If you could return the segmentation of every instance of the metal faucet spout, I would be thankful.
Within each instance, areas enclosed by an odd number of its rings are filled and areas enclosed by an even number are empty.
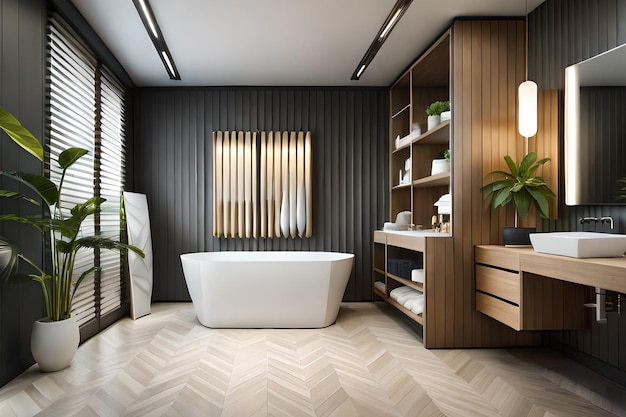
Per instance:
[[[612,217],[613,216],[605,216],[599,219],[603,223],[607,222],[610,223],[610,227],[612,231],[614,228],[614,221]]]

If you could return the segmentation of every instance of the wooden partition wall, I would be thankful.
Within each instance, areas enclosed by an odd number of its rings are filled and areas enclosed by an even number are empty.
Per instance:
[[[453,211],[452,215],[454,240],[451,246],[429,248],[443,255],[445,273],[428,284],[427,305],[445,305],[433,323],[428,323],[427,348],[510,346],[528,346],[541,344],[541,332],[518,332],[480,313],[475,309],[474,258],[475,244],[501,244],[502,227],[513,225],[513,209],[491,211],[488,200],[483,199],[481,188],[488,180],[490,171],[506,168],[503,157],[507,154],[518,161],[525,152],[524,139],[517,133],[517,87],[525,78],[524,63],[525,27],[523,19],[507,20],[459,20],[453,23],[451,52],[452,62],[452,97],[453,116],[452,169]]]

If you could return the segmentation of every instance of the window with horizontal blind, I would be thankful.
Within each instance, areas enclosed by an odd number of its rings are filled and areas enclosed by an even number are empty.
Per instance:
[[[83,224],[82,233],[88,236],[97,232],[116,239],[121,237],[121,223],[120,206],[125,177],[125,122],[124,89],[111,73],[104,68],[89,49],[56,15],[49,17],[48,34],[48,56],[47,89],[49,108],[47,115],[49,156],[49,176],[57,185],[61,174],[56,161],[61,152],[70,147],[80,147],[88,150],[88,154],[83,157],[67,171],[63,187],[62,210],[68,211],[75,205],[95,195],[107,199],[98,215],[89,217]],[[121,309],[124,298],[121,255],[116,251],[83,249],[77,256],[74,273],[77,278],[81,272],[95,265],[102,269],[99,273],[90,275],[80,286],[73,300],[72,314],[81,326],[81,334],[88,324],[93,335],[99,330],[101,317]]]

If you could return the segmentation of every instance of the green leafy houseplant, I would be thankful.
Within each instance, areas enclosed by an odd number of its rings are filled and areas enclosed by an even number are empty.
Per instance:
[[[41,285],[45,304],[45,313],[53,322],[70,318],[73,297],[83,280],[92,273],[98,271],[99,267],[92,267],[74,279],[74,263],[78,251],[82,248],[98,248],[122,251],[129,249],[144,257],[143,252],[136,247],[100,235],[88,236],[81,236],[81,226],[86,218],[100,211],[100,206],[106,199],[94,196],[81,203],[75,205],[68,215],[61,210],[62,190],[66,172],[74,163],[87,153],[87,150],[75,147],[67,149],[60,154],[57,162],[62,171],[58,186],[46,177],[28,173],[0,171],[1,175],[26,186],[36,194],[38,200],[16,191],[0,190],[0,197],[19,199],[32,204],[44,206],[43,214],[22,216],[15,214],[0,214],[0,219],[33,226],[41,233],[44,243],[50,245],[51,258],[50,272],[46,272],[46,267],[37,265],[26,256],[14,244],[0,236],[0,280],[7,281],[22,278],[17,272],[20,261],[30,266],[34,272],[26,276]],[[0,127],[17,143],[28,152],[43,160],[43,150],[38,140],[16,120],[13,116],[0,106]]]
[[[439,115],[445,111],[451,110],[450,109],[450,101],[436,101],[428,105],[426,109],[426,113],[428,116],[432,116]]]
[[[481,188],[485,197],[492,195],[491,206],[492,210],[512,203],[515,208],[515,227],[517,227],[518,216],[527,216],[531,205],[535,207],[542,218],[549,218],[549,201],[555,198],[555,194],[550,189],[542,177],[536,175],[537,169],[551,159],[545,158],[538,161],[536,152],[529,152],[518,165],[508,154],[504,159],[510,171],[509,172],[498,170],[491,172],[492,175],[497,175],[503,178],[494,181]]]

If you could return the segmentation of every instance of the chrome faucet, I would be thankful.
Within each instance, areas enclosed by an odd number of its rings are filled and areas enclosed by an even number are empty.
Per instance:
[[[599,219],[602,223],[608,222],[609,224],[610,222],[610,227],[612,231],[614,228],[614,221],[612,217],[613,216],[605,216]]]
[[[598,221],[599,219],[596,217],[583,217],[579,219],[579,223],[582,224],[594,222],[594,223]]]

